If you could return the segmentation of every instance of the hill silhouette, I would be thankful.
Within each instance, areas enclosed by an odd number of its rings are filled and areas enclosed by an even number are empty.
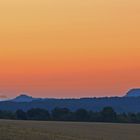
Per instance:
[[[136,88],[138,89],[133,89],[129,90],[127,94],[126,93],[126,97],[140,97],[140,88]]]
[[[74,111],[80,108],[87,109],[85,110],[99,111],[103,109],[103,108],[107,106],[111,106],[115,111],[120,113],[127,112],[132,112],[137,113],[135,112],[140,112],[140,96],[132,96],[132,93],[136,93],[134,92],[135,90],[137,94],[139,94],[137,89],[133,89],[128,92],[126,96],[122,97],[111,97],[93,98],[89,98],[71,99],[60,99],[38,98],[34,98],[30,96],[26,95],[21,95],[17,97],[14,99],[6,101],[1,101],[0,104],[0,110],[6,110],[15,111],[19,109],[25,110],[25,111],[30,109],[33,108],[40,108],[49,110],[49,111],[57,107],[63,108],[67,108]],[[131,94],[131,96],[127,96]]]

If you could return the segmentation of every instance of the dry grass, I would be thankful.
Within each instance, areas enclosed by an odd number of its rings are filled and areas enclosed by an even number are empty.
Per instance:
[[[1,120],[0,123],[0,140],[140,140],[140,125],[128,124],[112,124],[92,123],[82,123],[62,122],[45,122],[25,121],[13,121]]]

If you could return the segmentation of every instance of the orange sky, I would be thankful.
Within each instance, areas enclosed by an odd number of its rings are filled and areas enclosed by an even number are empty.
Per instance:
[[[31,95],[35,96],[52,97],[66,97],[101,96],[106,96],[123,95],[130,88],[140,87],[140,5],[140,1],[138,0],[87,0],[11,0],[1,0],[0,3],[0,95],[5,95],[9,97],[13,97],[21,92],[27,92]]]

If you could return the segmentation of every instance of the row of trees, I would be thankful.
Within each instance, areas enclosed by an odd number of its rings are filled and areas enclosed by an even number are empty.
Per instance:
[[[90,122],[105,122],[124,123],[140,123],[140,113],[134,114],[135,113],[131,113],[125,114],[127,113],[118,114],[114,111],[112,107],[105,107],[102,111],[98,112],[88,111],[84,109],[79,109],[75,111],[70,111],[69,109],[65,108],[56,108],[50,112],[44,109],[36,108],[31,109],[25,112],[26,111],[20,110],[15,111],[17,112],[4,111],[0,111],[0,119],[8,119],[27,120],[32,120],[57,121],[71,121]]]

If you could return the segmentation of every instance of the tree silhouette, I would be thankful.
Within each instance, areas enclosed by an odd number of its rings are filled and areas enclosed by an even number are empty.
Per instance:
[[[34,108],[27,111],[27,113],[28,119],[35,120],[50,120],[50,115],[48,111],[44,109],[36,108]]]
[[[89,116],[88,115],[88,111],[84,109],[78,109],[75,113],[76,122],[77,121],[88,121]]]
[[[102,117],[102,121],[107,122],[115,122],[117,118],[117,114],[116,113],[113,109],[112,107],[105,107],[101,112]]]
[[[26,112],[25,112],[22,110],[17,110],[16,113],[16,119],[21,120],[27,120],[27,117]]]

